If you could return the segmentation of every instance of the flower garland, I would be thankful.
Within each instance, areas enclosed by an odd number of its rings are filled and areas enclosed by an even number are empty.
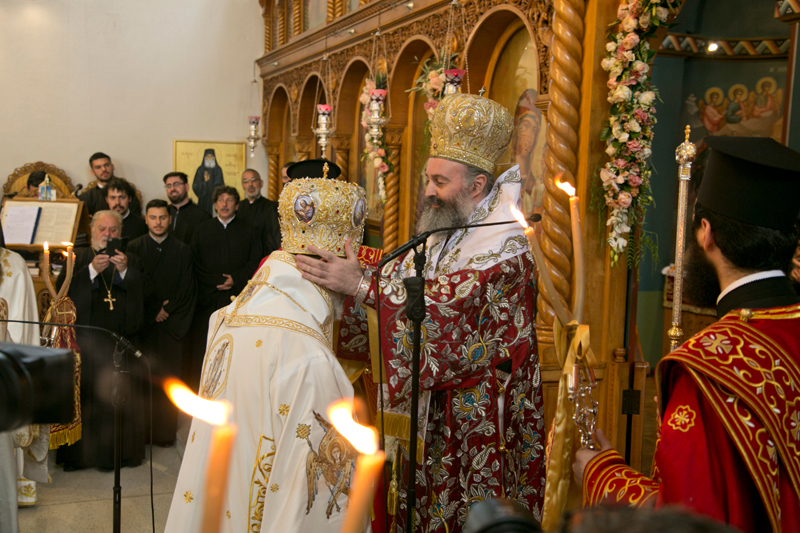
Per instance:
[[[443,47],[439,57],[443,59],[436,59],[433,55],[420,64],[420,76],[416,79],[412,88],[406,92],[418,92],[425,96],[427,100],[423,105],[427,115],[423,128],[423,138],[419,148],[420,153],[427,154],[430,148],[430,124],[438,104],[444,97],[445,76],[444,72],[447,67],[445,60],[445,51]],[[449,59],[449,64],[454,66],[458,53],[453,53]]]
[[[394,171],[394,167],[388,155],[389,151],[386,145],[385,136],[382,128],[379,138],[373,138],[369,131],[365,134],[365,148],[363,152],[361,160],[371,161],[375,170],[379,196],[384,205],[386,201],[385,176]],[[387,83],[386,75],[379,72],[375,79],[367,79],[364,84],[359,100],[364,106],[364,110],[361,117],[361,126],[366,130],[370,129],[367,123],[367,118],[369,113],[370,91],[376,89],[386,89]]]
[[[652,153],[653,128],[656,123],[654,102],[659,98],[656,88],[652,86],[649,69],[656,52],[650,49],[647,39],[653,36],[659,26],[665,26],[679,0],[632,0],[619,6],[616,21],[612,25],[606,49],[607,53],[601,64],[608,73],[608,100],[611,104],[610,115],[600,139],[606,142],[606,154],[612,158],[600,171],[598,184],[593,193],[600,212],[607,215],[606,225],[609,229],[607,243],[610,247],[612,264],[616,263],[627,247],[629,268],[637,268],[643,247],[655,253],[656,244],[642,229],[646,208],[653,200],[650,188],[652,169],[648,161]],[[638,227],[642,232],[638,242],[629,235]]]

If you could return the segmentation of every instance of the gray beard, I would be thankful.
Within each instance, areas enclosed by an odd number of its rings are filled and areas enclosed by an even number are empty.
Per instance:
[[[469,196],[469,191],[465,188],[460,191],[452,200],[444,201],[432,196],[424,198],[425,207],[419,218],[416,229],[417,233],[437,230],[443,228],[455,226],[462,226],[468,223],[475,208],[475,205]]]
[[[216,163],[215,159],[211,159],[211,160],[206,159],[205,161],[204,159],[204,167],[208,169],[212,169],[216,167]]]

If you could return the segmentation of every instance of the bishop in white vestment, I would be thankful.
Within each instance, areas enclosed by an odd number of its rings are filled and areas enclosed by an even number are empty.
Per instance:
[[[232,404],[231,422],[239,426],[230,461],[227,495],[223,505],[222,532],[323,532],[339,530],[348,505],[348,495],[355,466],[356,451],[333,427],[327,417],[327,407],[339,399],[354,397],[351,383],[332,351],[334,328],[334,308],[341,296],[302,278],[293,254],[301,252],[307,244],[323,245],[332,252],[345,243],[315,240],[316,231],[328,236],[344,233],[346,238],[363,235],[363,218],[353,216],[355,205],[365,195],[360,187],[335,180],[304,179],[287,186],[281,196],[283,249],[270,254],[236,300],[211,316],[199,395],[206,399],[226,400]],[[193,420],[166,527],[170,533],[200,532],[204,503],[204,487],[212,426],[197,419]],[[316,212],[311,225],[293,213],[294,198],[284,199],[292,193],[314,203]],[[303,225],[299,231],[286,225]]]

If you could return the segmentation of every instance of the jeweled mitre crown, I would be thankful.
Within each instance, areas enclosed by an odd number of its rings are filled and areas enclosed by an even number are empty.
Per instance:
[[[326,250],[338,256],[346,257],[345,243],[348,238],[352,239],[353,251],[357,253],[363,240],[364,226],[367,217],[366,194],[363,188],[353,183],[330,179],[309,178],[293,180],[284,187],[279,199],[279,211],[282,236],[282,250],[295,254],[312,254],[308,250],[309,245]]]
[[[431,137],[430,157],[442,158],[467,164],[493,174],[496,162],[504,153],[510,141],[513,130],[513,120],[510,114],[503,106],[485,97],[468,94],[454,94],[445,97],[436,108],[430,127]]]

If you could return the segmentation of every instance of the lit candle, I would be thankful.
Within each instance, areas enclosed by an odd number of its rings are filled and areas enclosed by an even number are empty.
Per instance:
[[[350,486],[348,509],[340,533],[361,533],[365,528],[365,523],[369,515],[369,506],[373,499],[375,488],[375,482],[383,467],[385,460],[385,453],[378,448],[378,434],[375,428],[358,424],[352,418],[353,405],[351,400],[340,400],[329,407],[327,412],[329,419],[338,432],[350,442],[360,454],[357,460],[354,482]]]
[[[579,206],[579,199],[575,193],[575,188],[567,182],[561,182],[560,175],[556,178],[555,184],[569,195],[573,251],[575,274],[575,281],[573,307],[574,318],[581,324],[585,301],[585,263],[583,251],[582,236]]]
[[[543,284],[545,296],[551,304],[560,322],[565,325],[572,321],[572,317],[570,313],[564,306],[556,290],[545,264],[545,260],[533,230],[526,221],[523,215],[512,202],[509,206],[512,213],[519,223],[523,226],[525,235],[528,241],[530,250],[533,255],[537,267]]]
[[[219,531],[228,478],[228,470],[233,443],[237,430],[236,426],[229,423],[229,416],[232,408],[228,402],[206,400],[195,395],[187,386],[175,379],[168,379],[164,385],[166,392],[176,406],[191,416],[205,421],[215,426],[212,435],[206,476],[202,533],[215,533]]]

